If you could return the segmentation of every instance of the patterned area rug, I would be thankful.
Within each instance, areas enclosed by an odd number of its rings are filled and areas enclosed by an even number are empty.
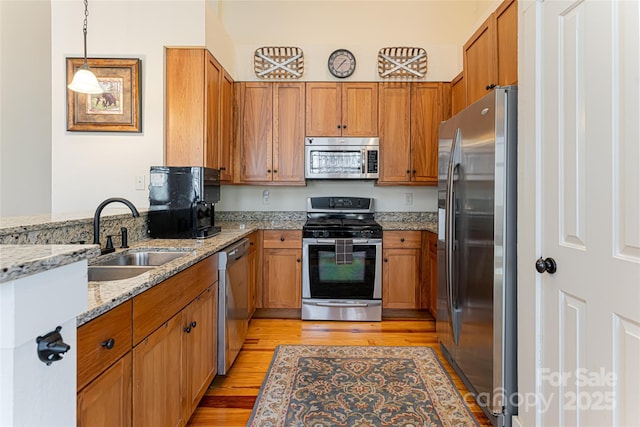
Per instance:
[[[255,404],[248,426],[265,427],[287,426],[338,427],[400,426],[407,427],[430,426],[479,426],[432,349],[427,347],[398,347],[281,345],[277,348]]]

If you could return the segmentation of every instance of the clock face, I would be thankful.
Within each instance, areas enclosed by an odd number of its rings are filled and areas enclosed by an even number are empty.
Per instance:
[[[331,74],[336,77],[340,78],[344,78],[348,77],[352,75],[355,69],[356,63],[354,55],[349,51],[345,49],[340,49],[333,52],[330,56],[328,62],[328,67]]]

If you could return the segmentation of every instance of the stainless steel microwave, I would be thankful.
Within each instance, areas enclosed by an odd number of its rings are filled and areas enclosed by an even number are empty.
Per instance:
[[[323,137],[305,137],[305,179],[377,179],[379,175],[379,138],[375,137],[364,138],[356,137],[333,138]]]

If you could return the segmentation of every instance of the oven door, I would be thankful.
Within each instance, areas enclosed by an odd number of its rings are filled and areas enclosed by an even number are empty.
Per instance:
[[[381,239],[353,239],[352,262],[344,264],[336,264],[336,239],[303,239],[303,284],[302,295],[303,299],[369,300],[382,299],[381,272],[382,243]]]

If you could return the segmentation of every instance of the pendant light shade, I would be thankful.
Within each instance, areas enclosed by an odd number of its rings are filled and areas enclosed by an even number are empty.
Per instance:
[[[84,47],[84,63],[76,72],[71,82],[68,86],[68,88],[75,92],[91,94],[97,94],[105,92],[100,85],[96,77],[89,68],[87,62],[87,28],[88,6],[88,0],[84,0],[85,12],[85,16],[83,25]]]
[[[85,62],[76,72],[71,83],[68,86],[68,88],[75,92],[91,94],[99,94],[104,92],[98,81],[96,76],[92,73]]]

